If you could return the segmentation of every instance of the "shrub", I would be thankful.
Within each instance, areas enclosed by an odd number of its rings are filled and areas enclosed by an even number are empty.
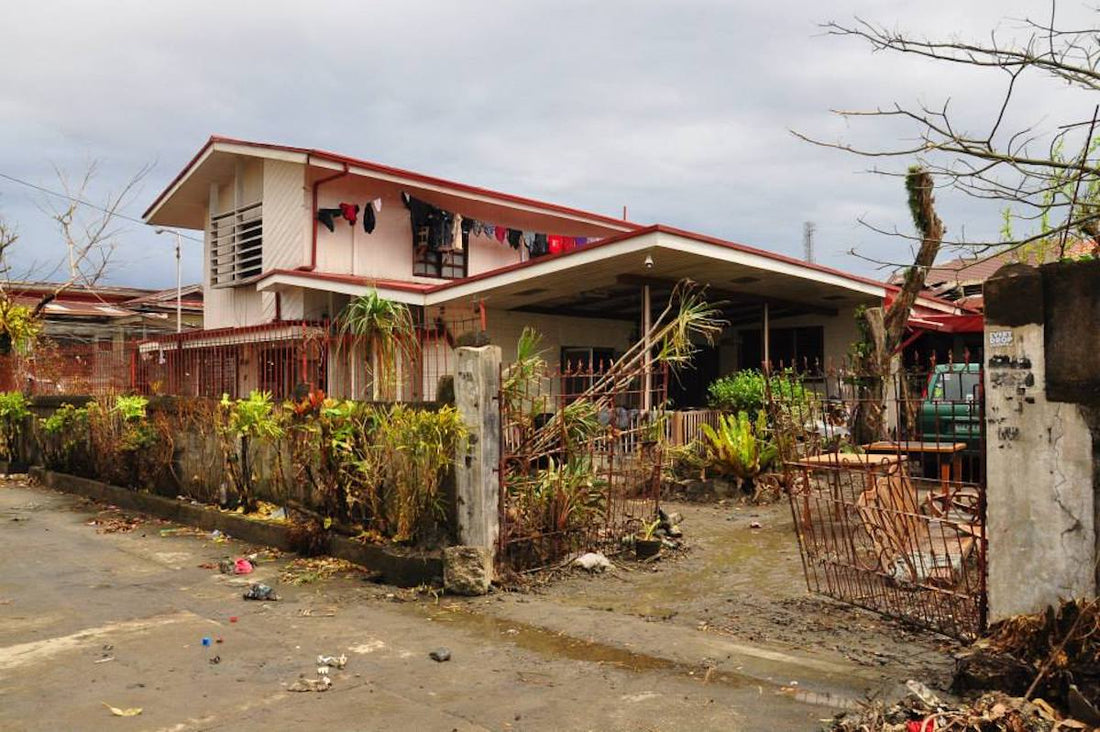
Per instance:
[[[91,477],[114,484],[137,488],[149,488],[155,486],[165,474],[171,470],[172,444],[166,424],[150,420],[147,409],[148,400],[141,396],[100,397],[86,406],[85,411],[88,439],[88,460]]]
[[[804,386],[800,375],[792,369],[787,369],[777,372],[766,378],[760,371],[749,369],[724,376],[712,382],[708,388],[708,403],[712,408],[732,413],[745,412],[752,414],[767,408],[768,391],[770,391],[772,400],[788,411],[804,410],[812,394]]]
[[[39,421],[41,433],[40,446],[46,467],[52,470],[79,475],[88,475],[90,470],[89,453],[88,410],[84,407],[78,408],[69,403],[64,403],[51,415]]]
[[[20,451],[20,440],[23,434],[27,420],[30,416],[27,399],[23,393],[19,391],[0,392],[0,454],[9,461],[17,461]]]
[[[724,376],[712,382],[708,388],[708,402],[712,408],[735,413],[742,412],[756,413],[765,407],[766,391],[765,377],[759,370],[746,369]]]
[[[219,404],[217,430],[221,440],[227,470],[246,513],[256,511],[257,505],[253,487],[255,478],[250,458],[253,439],[278,440],[285,433],[269,392],[253,390],[246,399],[230,400],[226,393]]]

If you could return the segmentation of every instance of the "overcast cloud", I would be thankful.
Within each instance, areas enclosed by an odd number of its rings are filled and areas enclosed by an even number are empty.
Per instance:
[[[859,16],[920,34],[986,36],[994,26],[1011,35],[1019,25],[1010,19],[1050,13],[1045,3],[1006,0],[895,2],[748,2],[654,1],[396,2],[56,2],[9,0],[0,7],[4,63],[0,65],[0,173],[56,188],[52,165],[77,174],[94,158],[102,166],[91,197],[99,200],[144,164],[156,164],[125,212],[136,218],[212,133],[324,149],[617,216],[626,204],[632,221],[665,223],[800,257],[803,220],[815,221],[818,261],[880,277],[870,264],[845,253],[852,248],[879,259],[905,259],[906,246],[861,227],[861,215],[883,226],[910,227],[899,181],[866,174],[867,161],[797,141],[788,128],[871,147],[912,137],[914,129],[873,123],[847,127],[827,110],[952,99],[959,115],[976,126],[987,120],[1003,89],[1003,76],[869,52],[860,41],[822,36],[818,23]],[[21,231],[16,264],[51,263],[64,257],[64,246],[43,211],[43,195],[0,178],[0,213]],[[118,284],[160,287],[175,283],[170,241],[141,225],[125,223],[109,279]],[[1087,117],[1094,101],[1052,82],[1026,85],[1011,119],[1050,128],[1066,119]],[[946,192],[938,197],[942,216],[953,234],[996,237],[999,207]],[[201,245],[192,242],[185,256],[185,280],[199,280]],[[1077,26],[1089,11],[1064,4],[1058,19]]]

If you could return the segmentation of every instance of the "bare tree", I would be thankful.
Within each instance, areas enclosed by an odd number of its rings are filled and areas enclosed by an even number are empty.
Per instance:
[[[116,192],[108,193],[100,204],[88,200],[91,185],[97,173],[97,164],[92,162],[75,183],[61,170],[55,167],[55,172],[63,193],[47,199],[41,209],[56,223],[58,233],[67,250],[66,256],[52,263],[31,265],[16,272],[12,259],[20,238],[16,228],[0,217],[0,353],[7,353],[13,345],[32,340],[38,332],[40,317],[47,306],[66,290],[75,286],[91,287],[98,283],[107,272],[119,233],[118,224],[122,211],[149,170],[148,166],[142,167]],[[15,299],[20,283],[31,280],[51,282],[51,286],[32,304],[19,304]]]
[[[995,31],[984,41],[922,39],[857,18],[851,25],[831,22],[823,26],[828,34],[864,40],[873,51],[909,55],[942,65],[962,65],[996,74],[1004,87],[999,103],[988,111],[986,123],[976,132],[970,132],[953,114],[949,99],[938,106],[897,104],[868,110],[833,110],[844,119],[875,118],[908,121],[916,130],[915,142],[877,149],[841,141],[829,142],[794,131],[802,140],[872,158],[902,158],[908,163],[914,160],[946,187],[1001,204],[1006,219],[1001,241],[945,240],[946,245],[972,247],[978,254],[997,247],[1052,246],[1060,257],[1069,243],[1081,239],[1096,241],[1100,230],[1100,143],[1096,136],[1099,107],[1090,101],[1075,118],[1058,121],[1045,132],[1034,126],[1012,128],[1009,110],[1016,98],[1019,80],[1029,74],[1085,92],[1100,90],[1100,27],[1073,29],[1057,27],[1055,1],[1046,20],[1021,20],[1027,36],[1022,42],[1006,41]],[[924,237],[875,229],[919,243]],[[1013,223],[1021,223],[1026,231],[1016,233]],[[895,175],[905,173],[875,170]]]
[[[58,261],[45,279],[50,281],[61,271],[66,272],[51,290],[42,296],[32,310],[32,316],[37,317],[45,307],[67,289],[76,285],[91,287],[97,284],[107,272],[119,233],[117,225],[120,211],[129,202],[137,187],[149,170],[147,166],[141,168],[119,189],[106,195],[102,204],[90,204],[86,197],[97,172],[98,165],[93,160],[75,184],[65,172],[55,167],[55,172],[65,196],[61,203],[50,202],[46,211],[55,222],[67,250],[67,261]]]

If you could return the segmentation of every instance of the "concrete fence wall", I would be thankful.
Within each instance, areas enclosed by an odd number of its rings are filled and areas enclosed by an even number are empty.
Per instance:
[[[1067,262],[1035,267],[1007,265],[985,284],[986,323],[985,333],[988,577],[989,620],[994,621],[1014,614],[1035,612],[1064,598],[1096,596],[1097,580],[1100,455],[1096,416],[1100,410],[1100,262]]]

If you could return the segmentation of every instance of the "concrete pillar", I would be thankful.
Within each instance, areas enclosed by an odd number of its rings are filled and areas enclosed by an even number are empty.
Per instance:
[[[1052,400],[1048,394],[1048,359],[1043,277],[1038,270],[1024,265],[1008,265],[985,284],[985,336],[986,459],[988,563],[987,584],[990,622],[1016,614],[1036,612],[1064,598],[1095,596],[1096,537],[1094,527],[1092,439],[1080,405]],[[1058,312],[1056,318],[1068,317],[1069,312]]]
[[[455,404],[468,430],[468,435],[457,447],[456,472],[457,534],[461,545],[488,547],[495,552],[499,530],[499,491],[500,423],[499,402],[501,350],[498,346],[457,348],[455,380]]]

